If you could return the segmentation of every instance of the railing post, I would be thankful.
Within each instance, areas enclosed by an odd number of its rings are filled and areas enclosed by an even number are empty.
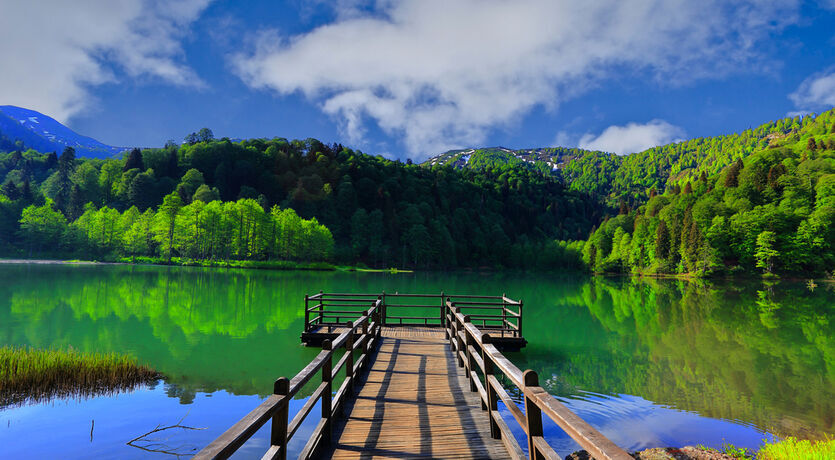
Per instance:
[[[498,397],[495,389],[490,382],[489,376],[494,375],[494,365],[491,357],[483,345],[482,350],[482,359],[484,363],[484,385],[487,395],[487,404],[486,409],[488,413],[491,437],[494,439],[501,439],[501,432],[494,418],[494,411],[498,411]],[[485,345],[491,343],[492,337],[486,333],[482,335],[482,343]]]
[[[348,354],[346,360],[346,379],[350,381],[346,388],[346,397],[350,397],[354,392],[354,358],[353,354],[354,348],[354,329],[353,322],[349,321],[346,324],[349,329],[349,333],[346,342],[346,353]]]
[[[381,320],[380,324],[385,325],[387,320],[386,315],[387,317],[386,306],[386,295],[385,291],[383,291],[381,296],[378,296],[378,299],[381,300],[381,304],[380,308],[381,314]]]
[[[285,399],[280,405],[272,419],[271,434],[271,446],[278,446],[278,452],[275,458],[281,460],[285,460],[287,456],[287,438],[289,401]],[[289,392],[289,381],[286,377],[281,377],[274,382],[274,395],[286,396]]]
[[[456,312],[456,321],[455,338],[457,346],[456,358],[458,358],[458,367],[464,367],[465,364],[463,359],[460,354],[460,351],[464,349],[463,341],[460,337],[460,332],[463,328],[463,325],[457,315],[460,311],[460,307],[456,307],[454,311]]]
[[[382,310],[383,306],[383,302],[384,301],[380,300],[380,305],[375,311],[375,315],[374,322],[376,323],[375,328],[377,330],[373,331],[376,338],[380,338],[381,334],[382,325],[384,321]],[[376,305],[376,302],[372,304],[372,305]]]
[[[309,295],[305,293],[304,300],[304,307],[305,311],[304,315],[305,323],[305,327],[304,331],[307,332],[310,330],[309,317],[309,311],[308,313],[309,305]]]
[[[444,328],[445,322],[445,296],[443,291],[442,290],[440,297],[440,326]]]
[[[532,460],[543,458],[537,451],[534,443],[533,438],[543,436],[543,426],[541,409],[531,400],[528,388],[539,386],[538,375],[535,371],[528,369],[523,374],[523,380],[524,386],[523,390],[525,399],[525,412],[527,423],[527,430],[529,457]]]
[[[505,293],[502,293],[502,327],[501,336],[504,337],[505,333],[505,329],[509,329],[507,317],[507,304],[504,299],[505,299]]]
[[[518,330],[515,332],[517,333],[517,337],[523,337],[522,332],[522,325],[523,315],[522,313],[523,303],[521,299],[519,301],[519,311],[518,309],[519,317],[517,318],[517,322]]]
[[[319,302],[319,319],[320,325],[323,325],[325,321],[324,320],[324,305],[323,292],[321,289],[319,292],[320,296],[318,300]],[[329,326],[328,328],[328,332],[332,331],[331,330]]]
[[[322,380],[326,385],[321,397],[321,402],[322,418],[325,419],[325,425],[322,434],[322,445],[328,445],[331,443],[332,433],[332,361],[333,357],[331,340],[323,340],[322,349],[330,351],[326,360],[325,360],[321,369],[322,375]]]
[[[476,392],[477,388],[475,380],[472,374],[474,371],[474,366],[475,362],[471,352],[470,351],[470,346],[475,344],[474,339],[467,328],[465,326],[464,331],[466,340],[464,344],[465,355],[467,359],[467,363],[466,367],[468,380],[470,384],[470,392]],[[471,323],[471,318],[467,314],[464,318],[465,323]]]
[[[446,334],[446,339],[449,339],[449,345],[452,349],[452,321],[447,317],[451,312],[451,308],[452,302],[449,301],[449,297],[448,296],[444,304],[444,319],[445,323],[444,330],[444,334]]]
[[[364,338],[369,332],[369,322],[371,319],[366,312],[363,316],[364,320],[362,324],[362,334]],[[362,353],[364,355],[368,355],[370,350],[370,336],[364,341]],[[363,368],[367,367],[369,358],[366,356],[363,362]]]

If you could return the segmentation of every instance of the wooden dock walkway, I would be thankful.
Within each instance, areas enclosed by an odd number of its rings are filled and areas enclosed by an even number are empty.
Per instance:
[[[305,297],[305,326],[301,341],[322,346],[321,352],[292,379],[281,377],[275,383],[272,395],[197,454],[196,459],[229,458],[264,425],[270,422],[270,446],[263,459],[287,459],[288,444],[318,403],[322,414],[297,458],[462,458],[561,459],[544,437],[543,418],[549,418],[598,460],[632,460],[628,454],[572,412],[540,386],[536,371],[522,371],[501,353],[501,347],[516,349],[525,344],[522,332],[522,303],[503,296],[457,296],[410,294],[319,294]],[[319,375],[317,387],[291,419],[288,402]],[[521,428],[524,441],[520,444],[507,421]],[[335,392],[332,383],[342,371],[345,379]],[[499,403],[512,416],[504,420]],[[520,396],[523,402],[512,399],[508,390]]]
[[[508,454],[501,440],[491,438],[489,432],[483,428],[490,425],[486,411],[482,411],[479,396],[469,391],[469,384],[463,372],[459,371],[454,355],[450,351],[442,330],[428,327],[383,327],[381,334],[382,339],[373,363],[357,396],[344,409],[345,416],[335,431],[332,447],[324,453],[323,458],[347,459],[362,458],[507,458]]]

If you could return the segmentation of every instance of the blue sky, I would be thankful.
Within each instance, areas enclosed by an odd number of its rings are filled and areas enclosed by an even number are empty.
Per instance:
[[[219,137],[315,137],[325,142],[340,142],[370,153],[419,160],[451,148],[500,145],[513,148],[564,145],[627,153],[679,139],[736,132],[793,113],[819,112],[835,106],[835,1],[669,0],[570,2],[550,0],[348,0],[326,1],[98,0],[21,2],[0,0],[0,56],[5,64],[0,75],[0,104],[20,105],[52,116],[81,133],[118,146],[157,146],[207,126]]]

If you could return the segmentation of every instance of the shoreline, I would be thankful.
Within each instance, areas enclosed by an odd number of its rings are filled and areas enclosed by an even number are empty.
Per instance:
[[[93,261],[73,260],[51,259],[8,259],[0,258],[0,264],[26,264],[49,265],[130,265],[130,263],[120,262],[107,262]]]
[[[192,268],[220,268],[243,269],[287,271],[297,270],[302,271],[337,271],[375,273],[412,273],[416,271],[409,269],[387,268],[379,269],[334,265],[327,262],[306,262],[300,263],[285,261],[205,261],[209,263],[201,263],[201,261],[173,261],[169,263],[150,260],[122,261],[97,261],[70,259],[36,259],[14,258],[0,258],[0,264],[17,265],[87,265],[91,266],[116,265],[194,267]]]

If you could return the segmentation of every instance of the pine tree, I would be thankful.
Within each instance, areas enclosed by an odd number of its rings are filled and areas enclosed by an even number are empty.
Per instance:
[[[655,254],[657,259],[665,259],[669,256],[670,248],[670,236],[665,220],[660,220],[656,233],[655,246]]]
[[[135,168],[141,171],[145,171],[142,154],[139,148],[133,148],[130,152],[126,160],[123,170],[124,171]]]
[[[734,163],[728,167],[728,171],[723,185],[727,188],[736,187],[738,186],[738,177],[741,171],[745,167],[741,159],[739,159]]]
[[[807,143],[807,149],[811,151],[813,151],[817,150],[817,145],[814,138],[812,137],[810,137]]]
[[[73,184],[71,180],[71,175],[75,170],[76,165],[75,158],[75,150],[68,146],[63,151],[57,162],[58,169],[57,186],[57,192],[55,196],[55,204],[57,208],[63,212],[65,216],[70,216],[69,207]]]

